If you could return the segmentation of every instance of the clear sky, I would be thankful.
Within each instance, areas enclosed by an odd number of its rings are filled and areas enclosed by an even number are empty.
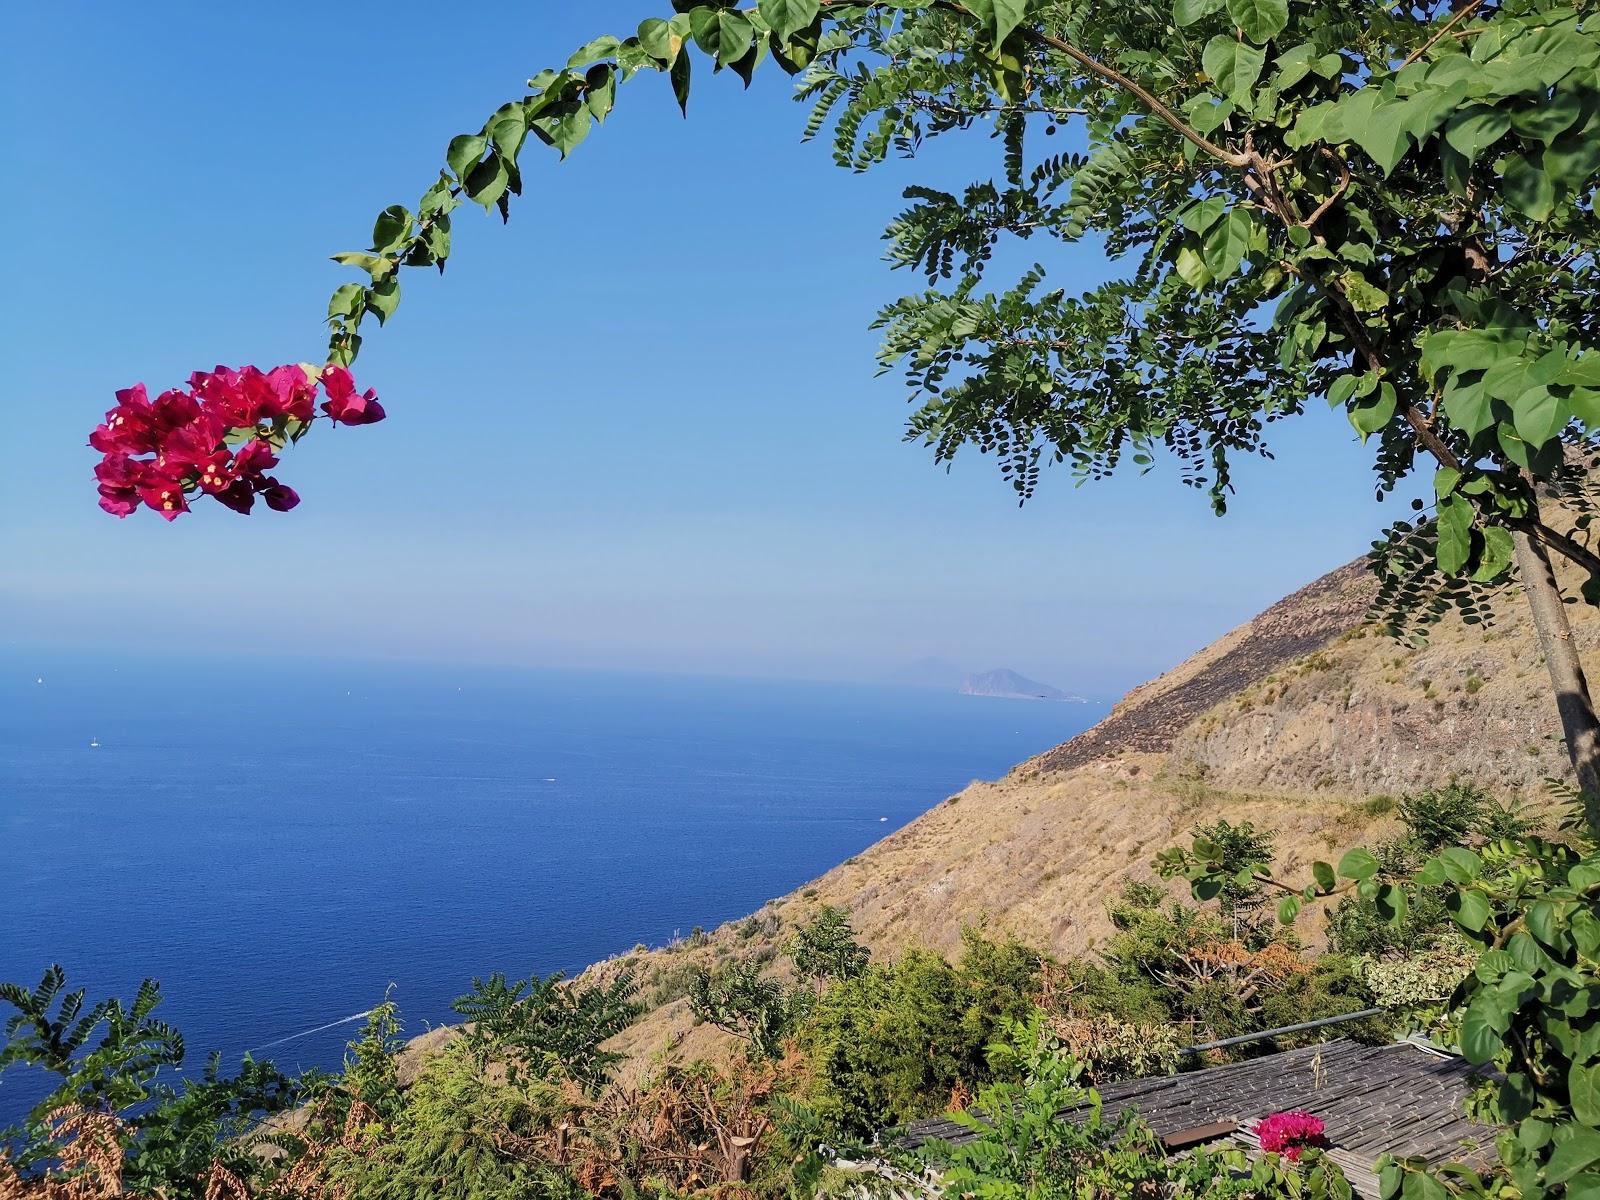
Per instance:
[[[146,511],[120,523],[96,508],[86,436],[120,387],[142,379],[155,391],[202,367],[317,359],[327,293],[349,276],[326,256],[366,245],[374,214],[387,203],[415,204],[454,133],[474,130],[532,74],[600,32],[626,33],[666,0],[478,0],[474,4],[62,4],[19,7],[0,51],[0,117],[10,201],[1,315],[6,361],[0,453],[0,619],[7,648],[70,651],[423,659],[835,678],[882,678],[927,655],[973,670],[1005,666],[1090,694],[1114,693],[1163,669],[1280,596],[1362,551],[1400,503],[1372,504],[1367,458],[1340,415],[1318,410],[1277,434],[1277,462],[1241,465],[1235,510],[1220,521],[1171,469],[1076,489],[1067,471],[1047,472],[1040,497],[1021,510],[992,462],[974,454],[948,475],[902,437],[906,397],[896,378],[874,379],[872,313],[919,281],[882,263],[879,236],[910,179],[951,184],[998,170],[997,147],[979,136],[913,163],[853,176],[799,137],[803,114],[775,69],[745,94],[734,76],[701,74],[686,123],[659,77],[628,84],[612,119],[564,165],[537,146],[523,152],[526,193],[508,225],[463,208],[446,276],[408,272],[404,303],[386,331],[371,330],[356,375],[380,392],[390,418],[374,428],[321,430],[286,456],[280,475],[303,495],[299,510],[241,518],[212,503],[169,527]],[[1093,282],[1107,269],[1094,247],[1034,246],[1061,286]]]

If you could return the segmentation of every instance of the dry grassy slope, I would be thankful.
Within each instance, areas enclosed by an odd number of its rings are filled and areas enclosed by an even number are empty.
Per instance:
[[[753,918],[721,927],[700,945],[671,947],[598,965],[597,972],[630,963],[662,1005],[618,1043],[636,1059],[715,1052],[721,1035],[692,1026],[681,1000],[669,1000],[688,967],[749,953],[771,953],[822,903],[847,907],[862,940],[881,956],[919,942],[947,951],[957,946],[963,926],[980,923],[1060,954],[1080,953],[1108,931],[1103,899],[1128,879],[1151,879],[1149,860],[1198,822],[1226,818],[1277,830],[1282,869],[1289,872],[1380,832],[1364,803],[1374,796],[1441,782],[1454,774],[1537,800],[1547,777],[1569,775],[1543,669],[1519,593],[1504,595],[1493,630],[1447,621],[1422,649],[1406,649],[1360,624],[1374,587],[1362,563],[1352,563],[1302,589],[1169,672],[1132,692],[1095,729],[1022,765],[998,782],[979,782],[795,893],[773,902]],[[1600,618],[1580,605],[1572,610],[1577,637],[1587,653],[1600,644]]]

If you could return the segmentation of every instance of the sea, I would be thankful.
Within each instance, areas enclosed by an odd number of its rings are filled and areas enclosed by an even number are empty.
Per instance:
[[[654,947],[749,913],[858,853],[975,779],[993,778],[1094,723],[1106,706],[980,698],[922,689],[756,679],[391,664],[288,664],[239,652],[184,660],[90,659],[7,652],[0,676],[0,980],[32,986],[56,962],[90,997],[129,996],[146,976],[163,985],[161,1016],[184,1032],[191,1072],[215,1049],[232,1065],[247,1051],[289,1070],[336,1067],[359,1023],[344,1020],[393,995],[410,1035],[451,1019],[450,1001],[487,973],[570,973],[641,943]],[[0,1128],[34,1102],[32,1079],[0,1077]]]

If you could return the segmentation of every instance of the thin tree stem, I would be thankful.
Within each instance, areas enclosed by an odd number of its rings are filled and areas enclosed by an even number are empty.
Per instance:
[[[1591,829],[1600,834],[1600,725],[1591,702],[1586,678],[1574,643],[1560,589],[1543,544],[1520,528],[1512,534],[1519,573],[1528,599],[1539,644],[1545,659],[1570,757],[1584,801],[1586,819]]]

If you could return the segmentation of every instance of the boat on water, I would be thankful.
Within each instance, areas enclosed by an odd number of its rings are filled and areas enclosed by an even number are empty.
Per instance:
[[[97,737],[92,737],[89,747],[92,748],[99,748],[101,744],[99,742]]]

